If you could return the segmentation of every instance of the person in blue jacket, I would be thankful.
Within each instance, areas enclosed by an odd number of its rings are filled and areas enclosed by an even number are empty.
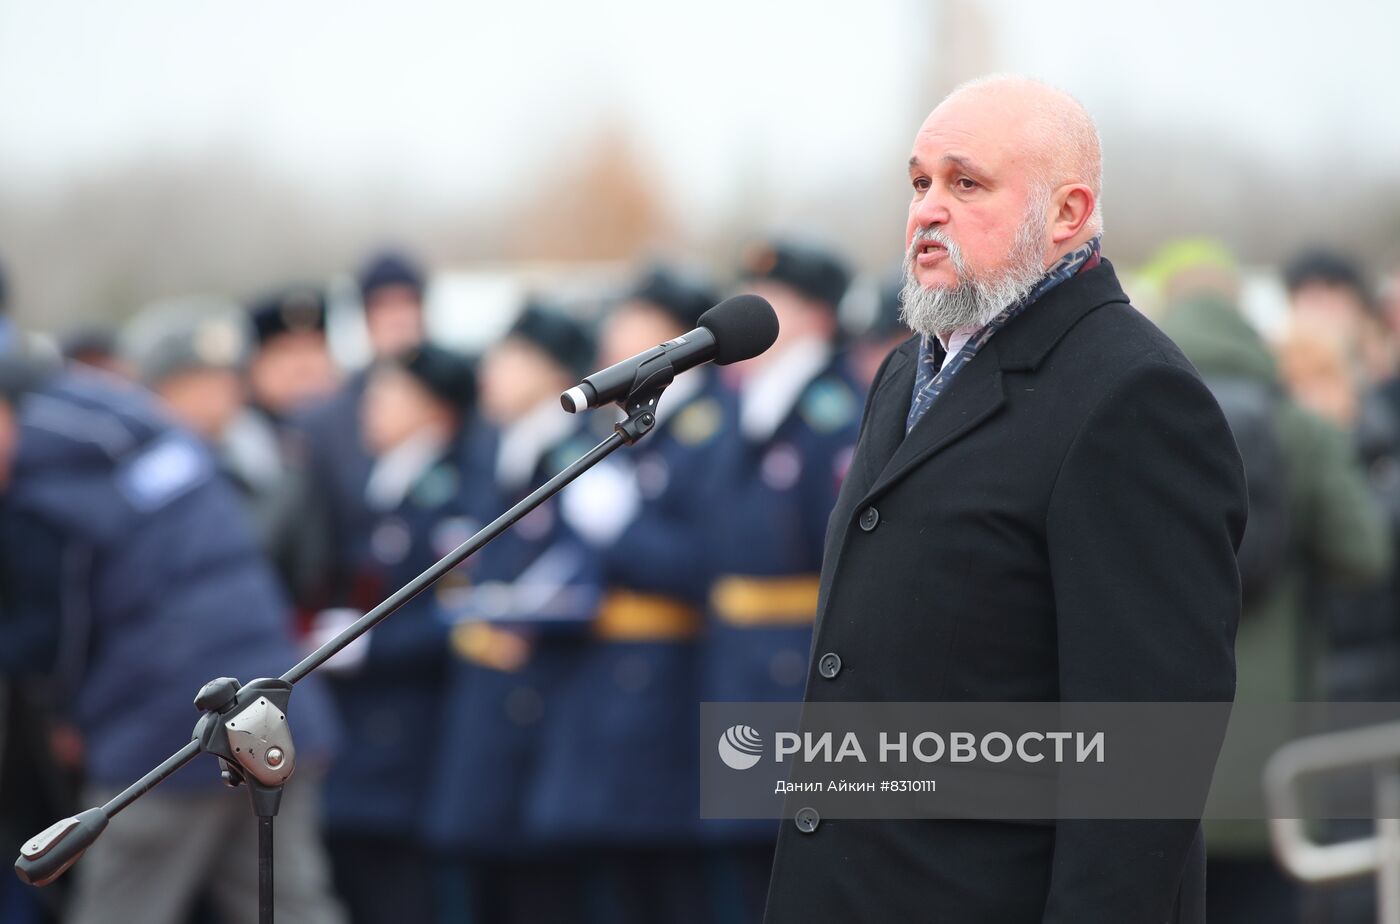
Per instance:
[[[448,662],[447,625],[439,616],[432,593],[418,595],[331,660],[326,667],[345,731],[345,744],[325,780],[325,829],[339,892],[346,900],[353,924],[436,920],[433,866],[421,847],[420,824]],[[346,540],[352,558],[342,570],[351,578],[338,597],[339,606],[317,614],[310,641],[325,642],[464,541],[480,525],[469,518],[474,484],[462,435],[472,417],[476,376],[468,358],[425,344],[394,359],[377,362],[368,375],[362,407],[362,427],[373,461],[363,501],[370,513],[365,531]]]
[[[779,318],[779,336],[771,349],[739,368],[738,413],[728,420],[711,473],[704,548],[711,577],[701,675],[701,701],[794,701],[803,697],[827,521],[852,454],[864,399],[863,390],[837,342],[837,309],[848,286],[848,271],[836,255],[808,244],[777,240],[751,249],[741,270],[745,288],[769,300]],[[762,912],[777,825],[771,822],[708,822],[704,827],[708,836],[724,846],[718,855],[716,892],[742,911],[730,915],[757,921]]]
[[[601,583],[596,557],[562,520],[556,497],[536,509],[467,561],[466,580],[440,589],[438,601],[456,622],[451,638],[454,655],[425,822],[431,843],[463,860],[480,920],[502,923],[575,920],[580,892],[578,857],[557,850],[528,825],[527,812],[536,784],[543,736],[597,609]],[[487,351],[480,369],[480,407],[488,424],[468,437],[489,472],[496,491],[481,519],[490,520],[574,460],[596,441],[581,437],[576,419],[561,409],[558,395],[589,371],[593,350],[587,332],[567,315],[534,304],[527,306],[502,341]]]
[[[0,672],[46,676],[56,705],[82,734],[86,805],[101,804],[186,743],[198,717],[190,702],[204,683],[219,676],[276,677],[296,661],[287,602],[258,546],[233,488],[223,480],[203,443],[160,416],[145,391],[90,372],[36,371],[31,384],[0,418],[12,431],[0,443],[17,445],[0,504],[0,559],[7,602],[0,614]],[[256,825],[246,798],[223,789],[215,762],[201,757],[124,811],[79,862],[71,923],[130,921],[177,924],[203,890],[226,922],[256,921]],[[334,715],[319,677],[298,684],[289,711],[297,746],[297,775],[288,786],[279,817],[278,908],[292,920],[341,922],[316,830],[316,780],[334,742]],[[0,357],[0,367],[33,362],[13,354]]]

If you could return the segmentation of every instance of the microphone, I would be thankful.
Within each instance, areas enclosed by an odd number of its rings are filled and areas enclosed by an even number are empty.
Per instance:
[[[773,344],[778,334],[778,320],[770,304],[759,296],[748,294],[732,297],[709,309],[699,319],[699,326],[688,333],[649,349],[586,377],[580,384],[560,395],[562,407],[571,414],[624,400],[645,383],[659,374],[667,377],[660,384],[665,385],[676,375],[708,361],[724,365],[749,359],[761,354]]]

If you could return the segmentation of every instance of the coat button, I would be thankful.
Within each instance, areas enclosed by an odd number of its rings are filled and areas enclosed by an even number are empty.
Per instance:
[[[820,822],[820,817],[815,809],[809,807],[805,807],[798,810],[795,816],[795,824],[799,831],[805,834],[811,834],[816,830]]]
[[[859,523],[861,529],[867,532],[873,531],[876,527],[879,521],[879,514],[877,509],[872,506],[867,508],[860,514]]]
[[[818,664],[819,673],[824,678],[830,680],[835,678],[840,672],[842,665],[841,657],[833,652],[828,652],[820,657]]]

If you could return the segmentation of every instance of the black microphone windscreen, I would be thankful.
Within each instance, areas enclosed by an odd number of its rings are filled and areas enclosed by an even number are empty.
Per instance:
[[[724,365],[753,358],[768,349],[777,338],[779,326],[775,312],[766,300],[756,295],[746,294],[732,297],[709,309],[699,319],[698,326],[705,328],[713,334],[716,344],[715,364]]]

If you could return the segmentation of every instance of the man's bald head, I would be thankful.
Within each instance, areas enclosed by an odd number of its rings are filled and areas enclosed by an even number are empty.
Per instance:
[[[994,76],[967,83],[951,93],[926,117],[915,138],[908,170],[913,191],[906,230],[907,284],[903,295],[906,321],[918,331],[943,333],[983,323],[1028,292],[1054,261],[1086,243],[1103,229],[1098,203],[1101,188],[1100,143],[1091,118],[1070,95],[1023,77]]]
[[[1102,188],[1102,159],[1100,138],[1092,117],[1074,97],[1062,90],[1024,76],[999,74],[986,76],[963,83],[946,96],[925,121],[925,126],[942,112],[945,117],[963,107],[976,108],[1001,121],[1009,133],[1015,136],[1035,165],[1038,181],[1049,188],[1077,182],[1088,186],[1095,196],[1095,210],[1090,224],[1094,234],[1102,231],[1101,209],[1098,202]]]

